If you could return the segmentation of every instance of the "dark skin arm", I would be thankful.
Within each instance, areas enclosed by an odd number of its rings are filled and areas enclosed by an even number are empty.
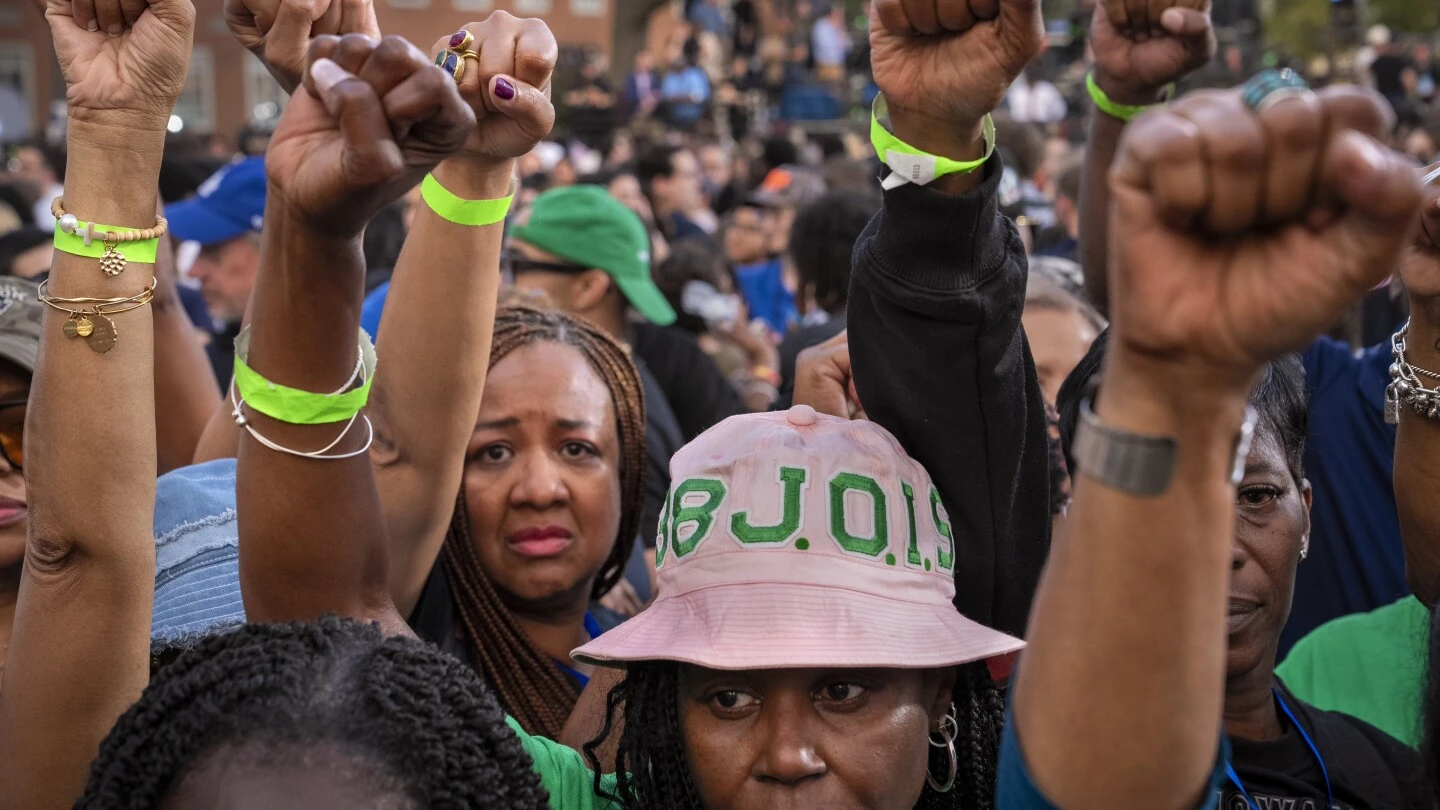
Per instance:
[[[180,301],[175,276],[175,259],[172,240],[167,236],[160,240],[155,274],[157,286],[153,307],[155,355],[155,397],[158,469],[161,474],[191,464],[202,435],[221,402],[221,395],[203,346]]]
[[[1402,405],[1395,449],[1394,482],[1405,553],[1407,580],[1414,594],[1429,607],[1440,600],[1440,502],[1435,495],[1440,484],[1440,470],[1433,461],[1440,456],[1440,422],[1425,417]],[[1432,371],[1440,370],[1440,181],[1432,181],[1427,187],[1421,225],[1400,263],[1402,277],[1410,298],[1410,330],[1407,340],[1406,360],[1413,365]],[[1440,170],[1439,162],[1426,171]],[[1434,380],[1426,380],[1427,387],[1433,387]]]
[[[1080,468],[1065,533],[1055,539],[1032,616],[1013,706],[1019,739],[1036,784],[1055,804],[1069,808],[1109,808],[1118,794],[1137,807],[1179,809],[1197,806],[1214,767],[1220,738],[1226,651],[1225,614],[1233,555],[1235,490],[1228,480],[1244,407],[1256,374],[1268,360],[1304,346],[1393,268],[1420,203],[1418,181],[1402,157],[1381,147],[1382,120],[1362,116],[1358,129],[1346,118],[1354,96],[1340,89],[1279,103],[1258,116],[1245,109],[1235,92],[1194,94],[1131,124],[1111,175],[1116,240],[1112,245],[1113,336],[1095,414],[1110,428],[1178,440],[1175,478],[1161,496],[1138,497],[1100,483]],[[1378,115],[1383,101],[1367,95],[1368,112]],[[1321,218],[1337,200],[1343,213]]]
[[[304,91],[295,93],[275,133],[266,160],[270,181],[260,274],[252,303],[250,366],[269,380],[306,391],[329,392],[343,386],[355,367],[364,270],[359,234],[373,213],[405,192],[441,160],[457,151],[474,127],[474,115],[450,78],[404,40],[315,39]],[[264,448],[247,433],[241,440],[237,474],[242,593],[249,618],[259,621],[310,619],[326,613],[380,621],[389,632],[407,632],[388,592],[388,539],[371,463],[364,453],[348,459],[317,461]],[[326,446],[344,425],[288,425],[246,409],[253,428],[281,446],[307,450]],[[363,428],[352,431],[331,453],[342,454],[363,448],[367,436]]]
[[[149,637],[155,557],[152,533],[156,455],[151,309],[147,306],[110,317],[117,329],[116,345],[105,355],[61,333],[64,314],[47,310],[30,397],[27,464],[29,535],[0,700],[0,807],[28,810],[71,807],[87,781],[90,760],[117,717],[140,695],[148,680]],[[187,0],[159,0],[123,5],[117,0],[83,4],[51,0],[46,14],[67,86],[69,167],[65,192],[66,209],[80,219],[122,228],[146,228],[155,224],[156,191],[167,120],[186,78],[195,13]],[[125,298],[148,286],[154,268],[134,261],[114,280],[101,274],[97,260],[56,252],[47,292],[62,297]]]
[[[1095,82],[1113,102],[1127,106],[1150,105],[1161,102],[1165,88],[1203,66],[1215,53],[1215,40],[1209,17],[1209,0],[1169,0],[1153,10],[1136,10],[1136,14],[1154,14],[1154,20],[1130,15],[1123,0],[1102,0],[1096,7],[1091,26],[1091,43],[1095,56]],[[1110,192],[1106,181],[1126,123],[1095,108],[1091,113],[1083,167],[1080,212],[1080,254],[1089,301],[1104,314],[1108,305],[1106,273]]]

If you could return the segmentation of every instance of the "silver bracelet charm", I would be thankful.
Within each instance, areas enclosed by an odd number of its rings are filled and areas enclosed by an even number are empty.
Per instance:
[[[1430,419],[1440,419],[1440,384],[1428,389],[1420,377],[1440,380],[1440,373],[1413,366],[1405,359],[1406,341],[1410,325],[1408,321],[1392,337],[1392,363],[1389,369],[1390,382],[1385,391],[1385,420],[1387,424],[1398,424],[1401,405],[1407,405],[1418,414]]]

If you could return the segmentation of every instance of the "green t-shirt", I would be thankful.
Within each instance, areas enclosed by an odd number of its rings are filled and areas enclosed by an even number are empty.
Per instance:
[[[548,739],[527,734],[513,718],[506,716],[506,722],[519,738],[524,749],[534,762],[534,767],[549,795],[549,805],[554,810],[618,810],[619,805],[595,793],[594,774],[587,766],[579,752]],[[602,789],[612,793],[615,789],[615,776],[607,775],[602,777]]]
[[[1319,627],[1298,642],[1275,672],[1296,697],[1318,708],[1345,713],[1365,721],[1412,747],[1418,747],[1421,731],[1422,699],[1426,668],[1430,613],[1414,596],[1407,596],[1392,604],[1367,613],[1341,617]]]

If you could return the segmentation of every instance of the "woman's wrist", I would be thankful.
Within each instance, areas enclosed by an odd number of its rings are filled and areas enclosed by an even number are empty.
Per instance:
[[[443,160],[431,173],[445,189],[460,198],[470,200],[500,199],[510,195],[515,172],[515,159],[492,159],[460,155]]]
[[[1202,437],[1213,432],[1232,441],[1245,417],[1250,387],[1249,381],[1228,373],[1210,373],[1200,369],[1185,370],[1184,363],[1168,360],[1162,361],[1121,350],[1112,350],[1107,358],[1094,411],[1107,425],[1139,434]]]
[[[122,228],[149,228],[155,225],[158,182],[164,147],[163,131],[157,138],[143,132],[132,133],[127,142],[112,130],[77,124],[70,124],[67,141],[67,163],[65,175],[65,210],[81,220]]]
[[[1094,72],[1096,84],[1111,102],[1128,106],[1146,106],[1163,103],[1169,83],[1155,87],[1129,84],[1118,80],[1110,76],[1097,66]]]

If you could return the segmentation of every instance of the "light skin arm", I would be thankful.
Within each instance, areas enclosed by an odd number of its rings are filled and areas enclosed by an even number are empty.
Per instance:
[[[439,553],[460,487],[465,449],[478,412],[487,369],[498,286],[503,223],[478,228],[453,224],[421,205],[398,260],[381,324],[381,342],[389,361],[378,374],[371,408],[378,437],[372,456],[391,543],[390,590],[400,615],[410,615]],[[462,153],[441,163],[433,173],[442,186],[463,199],[498,199],[510,194],[515,160],[549,132],[555,115],[546,95],[559,48],[544,22],[497,12],[484,22],[467,24],[483,61],[468,64],[461,95],[474,100],[478,126]],[[520,80],[522,91],[509,103],[494,99],[492,86],[500,75]]]
[[[1378,98],[1363,96],[1366,115],[1355,115],[1353,90],[1319,92],[1317,99],[1283,101],[1257,117],[1231,92],[1194,94],[1129,126],[1111,175],[1113,231],[1110,260],[1113,334],[1095,413],[1110,428],[1178,440],[1175,477],[1161,496],[1143,499],[1100,483],[1079,470],[1065,534],[1056,538],[1034,608],[1012,707],[1024,756],[1038,787],[1055,805],[1082,810],[1111,807],[1117,794],[1139,807],[1181,810],[1199,805],[1216,762],[1221,726],[1226,648],[1225,618],[1234,540],[1234,488],[1228,483],[1244,406],[1256,374],[1268,360],[1304,346],[1393,268],[1419,204],[1419,187],[1412,169],[1376,141],[1384,129]]]
[[[172,240],[167,236],[160,240],[156,270],[157,288],[153,306],[155,357],[155,398],[158,470],[160,474],[191,464],[202,436],[210,420],[221,405],[221,395],[203,345],[180,301],[175,278],[175,259]]]
[[[30,398],[27,465],[30,534],[0,699],[0,808],[69,808],[82,790],[98,743],[147,684],[154,556],[152,529],[156,462],[154,364],[150,307],[111,316],[119,334],[114,349],[102,355],[60,331],[65,314],[47,312]],[[51,0],[46,13],[67,85],[69,112],[66,208],[78,218],[123,228],[147,228],[154,224],[157,185],[167,119],[184,84],[195,13],[187,0],[81,5]],[[105,279],[95,259],[55,253],[48,292],[56,296],[121,298],[139,293],[148,285],[154,268],[133,261],[116,280]],[[144,86],[128,84],[125,76],[150,76]],[[87,30],[91,19],[99,21],[100,31]]]
[[[1440,478],[1434,459],[1440,456],[1440,422],[1427,418],[1402,403],[1395,449],[1394,484],[1405,556],[1407,580],[1414,594],[1430,607],[1440,598],[1440,503],[1435,496]],[[1406,359],[1410,364],[1432,371],[1440,370],[1440,183],[1430,183],[1421,227],[1399,266],[1410,298],[1410,329],[1407,339]],[[1428,388],[1436,381],[1423,379]],[[1440,169],[1437,163],[1430,170]]]
[[[1149,21],[1130,20],[1122,0],[1102,0],[1096,7],[1091,26],[1091,44],[1096,58],[1094,69],[1097,85],[1115,103],[1129,106],[1150,105],[1163,101],[1164,89],[1205,64],[1215,53],[1215,39],[1208,15],[1209,0],[1172,0],[1154,9],[1157,36],[1151,36]],[[1108,298],[1106,269],[1109,201],[1109,186],[1106,180],[1126,123],[1095,108],[1091,110],[1082,177],[1080,216],[1080,253],[1088,300],[1102,313],[1107,312]]]

